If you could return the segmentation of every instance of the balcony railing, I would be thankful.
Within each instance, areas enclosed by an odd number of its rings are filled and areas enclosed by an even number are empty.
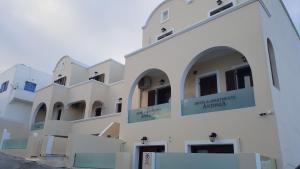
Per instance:
[[[89,153],[77,153],[79,154],[75,154],[74,163],[74,167],[81,168],[100,168],[111,169],[115,169],[116,159],[116,154],[114,153],[99,153],[95,154]]]
[[[170,117],[171,105],[170,103],[165,103],[167,104],[162,104],[149,107],[137,109],[131,110],[129,112],[128,121],[129,123],[133,123],[145,121],[160,119],[164,118],[168,118]]]
[[[26,149],[28,140],[27,138],[24,138],[20,139],[12,139],[4,140],[3,143],[2,148],[3,150],[14,149]]]
[[[253,88],[244,88],[246,89],[242,89],[226,92],[220,93],[207,96],[197,97],[199,98],[186,99],[182,101],[182,115],[188,115],[204,113],[228,110],[237,109],[255,106],[255,101]]]
[[[31,128],[32,131],[37,130],[45,129],[44,128],[45,123],[43,122],[36,122],[38,123],[34,123]]]

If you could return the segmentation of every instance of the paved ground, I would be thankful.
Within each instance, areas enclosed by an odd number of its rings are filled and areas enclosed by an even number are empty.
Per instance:
[[[48,166],[44,166],[36,163],[36,162],[27,161],[21,158],[19,158],[11,156],[6,155],[2,153],[0,153],[0,169],[57,169]]]

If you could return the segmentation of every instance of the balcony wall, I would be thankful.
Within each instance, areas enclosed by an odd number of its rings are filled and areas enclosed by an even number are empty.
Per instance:
[[[68,136],[72,129],[72,123],[67,121],[48,120],[45,124],[44,134],[46,135],[55,136]]]
[[[120,123],[120,114],[115,113],[115,114],[101,116],[99,117],[95,117],[87,119],[81,120],[76,121],[72,122],[72,131],[73,133],[90,134],[99,134],[103,131],[113,122]]]
[[[68,140],[66,155],[67,155],[68,161],[66,161],[67,165],[66,166],[70,168],[73,167],[75,154],[82,153],[115,153],[122,152],[124,147],[123,146],[124,142],[120,140],[116,139],[109,138],[96,136],[80,134],[70,134]]]

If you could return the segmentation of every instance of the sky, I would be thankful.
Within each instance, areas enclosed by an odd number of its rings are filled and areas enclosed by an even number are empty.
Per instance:
[[[0,0],[0,73],[12,66],[16,64],[24,64],[45,72],[51,74],[58,60],[62,57],[67,55],[88,65],[93,65],[110,58],[112,58],[120,62],[124,63],[124,56],[140,48],[142,43],[142,31],[141,27],[145,24],[146,20],[152,11],[162,0],[25,0]],[[300,0],[284,0],[293,20],[296,26],[300,31]]]

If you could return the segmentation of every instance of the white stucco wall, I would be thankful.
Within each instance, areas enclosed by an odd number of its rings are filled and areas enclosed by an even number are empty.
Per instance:
[[[300,129],[299,122],[300,116],[299,111],[300,89],[299,91],[300,80],[299,76],[300,54],[300,40],[287,15],[279,0],[271,1],[264,0],[271,16],[267,16],[267,14],[263,12],[261,18],[264,34],[263,39],[265,46],[266,59],[270,59],[268,57],[267,39],[269,38],[274,48],[275,55],[277,66],[277,70],[279,79],[280,89],[275,88],[272,83],[272,79],[270,66],[268,63],[269,77],[269,83],[272,93],[274,112],[276,116],[283,161],[283,169],[295,169],[300,163],[300,158],[299,154],[300,150]]]

